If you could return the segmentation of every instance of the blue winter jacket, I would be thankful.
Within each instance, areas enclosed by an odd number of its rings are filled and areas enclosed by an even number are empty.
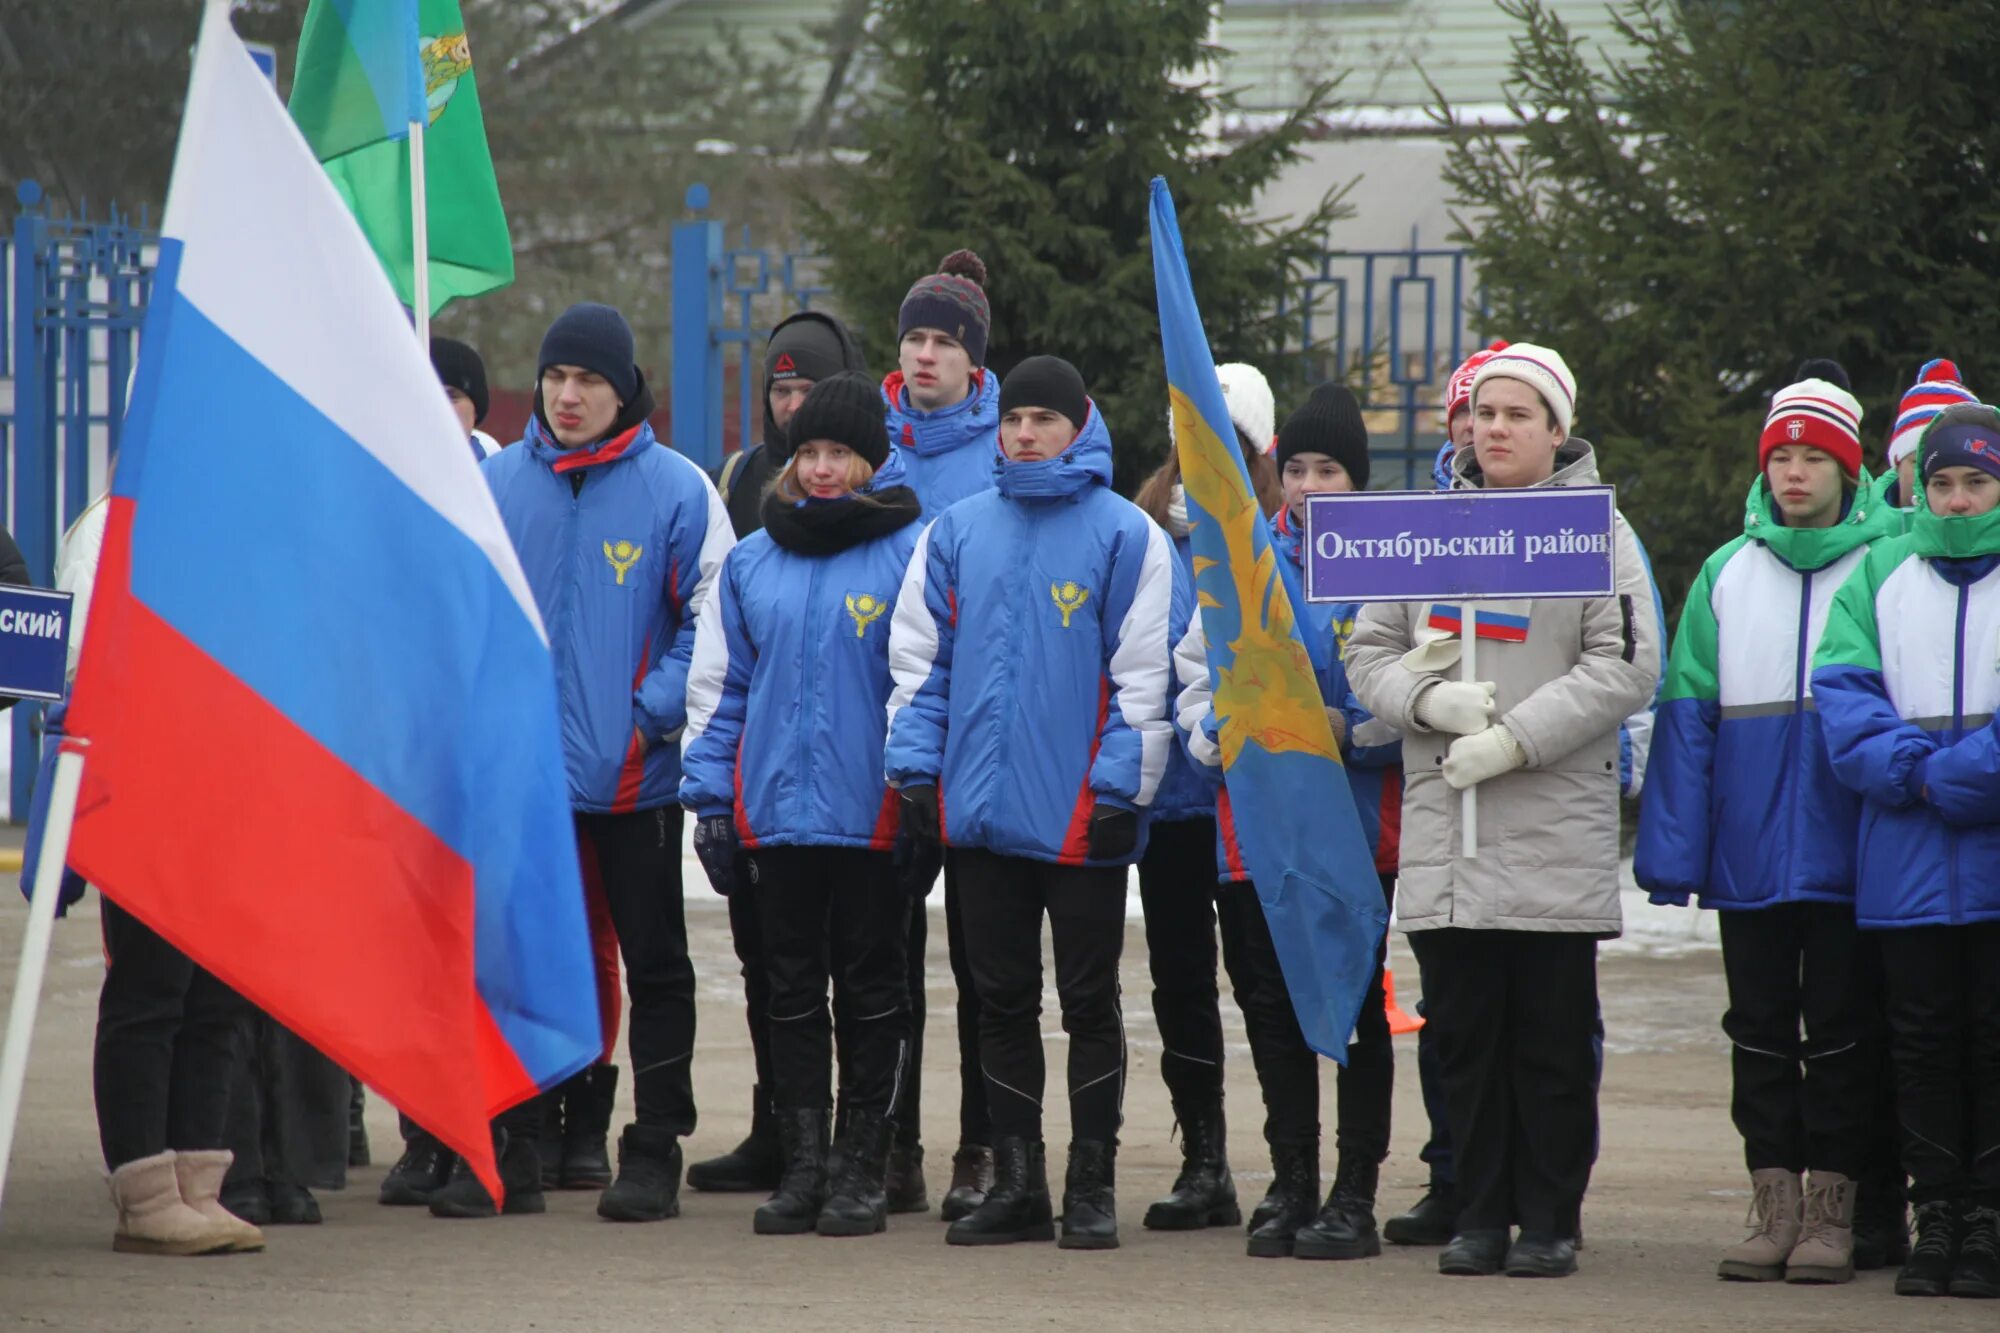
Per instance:
[[[888,410],[888,434],[903,465],[906,483],[916,492],[926,518],[934,518],[960,500],[994,487],[998,462],[998,403],[1000,376],[983,368],[973,371],[973,393],[957,404],[929,413],[913,408],[900,370],[887,375],[881,388]]]
[[[2000,510],[1976,517],[1939,518],[1924,506],[1920,495],[1908,535],[1878,542],[1837,595],[1818,649],[1812,679],[1834,772],[1861,796],[1856,917],[1863,929],[2000,922],[2000,677],[1995,657],[2000,638]]]
[[[888,649],[894,604],[922,525],[912,523],[888,535],[819,557],[785,549],[764,529],[731,550],[700,625],[691,670],[680,802],[702,816],[732,813],[743,846],[826,845],[886,850],[892,846],[898,829],[897,794],[886,785],[880,761],[886,735],[885,709],[891,690]]]
[[[1166,772],[1151,810],[1154,823],[1215,816],[1217,802],[1215,782],[1191,760],[1182,744],[1170,746]],[[1170,537],[1175,557],[1174,588],[1169,625],[1176,634],[1187,626],[1196,611],[1191,545],[1188,536]]]
[[[890,660],[896,686],[890,700],[885,772],[896,786],[938,783],[946,843],[1064,864],[1083,864],[1094,802],[1141,810],[1153,802],[1173,740],[1166,714],[1173,560],[1167,535],[1134,505],[1112,492],[1110,435],[1093,403],[1077,439],[1056,459],[1004,465],[995,488],[955,504],[929,525],[915,550],[895,611]]]
[[[1379,873],[1395,872],[1399,859],[1403,777],[1400,732],[1375,719],[1351,692],[1343,657],[1360,603],[1308,603],[1303,584],[1301,535],[1282,509],[1271,524],[1272,543],[1281,556],[1278,565],[1325,704],[1342,712],[1348,731],[1341,750],[1346,778]],[[1239,883],[1251,878],[1238,841],[1235,816],[1220,766],[1204,628],[1195,614],[1176,650],[1179,693],[1175,720],[1189,754],[1211,782],[1223,783],[1218,803],[1218,878]]]
[[[1634,875],[1656,904],[1684,905],[1695,895],[1706,909],[1753,909],[1795,902],[1852,903],[1855,879],[1855,840],[1861,802],[1834,776],[1810,682],[1813,657],[1837,591],[1864,560],[1870,544],[1896,530],[1891,509],[1874,501],[1865,485],[1841,522],[1830,528],[1787,528],[1774,519],[1767,483],[1760,475],[1746,500],[1743,533],[1706,560],[1689,593],[1673,645],[1639,826]]]
[[[734,536],[720,498],[699,466],[660,444],[643,420],[592,449],[560,450],[532,417],[520,446],[504,449],[481,464],[545,623],[557,674],[561,728],[571,802],[578,811],[601,813],[651,809],[674,802],[681,779],[678,738],[686,720],[686,686],[697,617]]]

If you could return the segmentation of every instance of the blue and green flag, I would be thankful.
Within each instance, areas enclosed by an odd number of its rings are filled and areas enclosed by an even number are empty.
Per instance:
[[[1152,247],[1174,435],[1187,500],[1198,603],[1205,633],[1222,761],[1243,854],[1257,891],[1304,1036],[1313,1049],[1342,1063],[1369,987],[1386,925],[1384,898],[1307,651],[1277,564],[1278,558],[1239,449],[1196,304],[1172,198],[1162,178],[1151,186]]]

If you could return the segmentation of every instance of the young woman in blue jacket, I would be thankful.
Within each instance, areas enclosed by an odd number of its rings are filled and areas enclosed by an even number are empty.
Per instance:
[[[792,454],[763,502],[763,528],[731,551],[700,626],[690,673],[681,801],[699,820],[694,845],[716,890],[755,898],[768,985],[773,1092],[784,1164],[780,1186],[753,1218],[759,1234],[867,1235],[885,1230],[885,1159],[910,1052],[905,936],[909,897],[893,862],[899,807],[881,772],[889,673],[890,616],[917,537],[918,501],[888,462],[888,439],[881,397],[867,378],[849,371],[816,383],[788,425]],[[826,998],[831,979],[840,1035],[840,1142],[831,1149],[839,1167],[828,1177],[833,1030]]]
[[[1346,1067],[1339,1071],[1336,1134],[1339,1167],[1323,1205],[1319,1195],[1321,1133],[1318,1058],[1303,1038],[1258,896],[1237,844],[1236,816],[1225,784],[1218,796],[1219,906],[1224,957],[1245,1022],[1266,1108],[1265,1133],[1273,1163],[1273,1186],[1252,1217],[1246,1250],[1251,1256],[1350,1259],[1379,1255],[1381,1242],[1373,1212],[1380,1164],[1388,1152],[1394,1060],[1383,997],[1382,954],[1362,1007]],[[1364,489],[1369,477],[1367,435],[1357,399],[1343,386],[1325,385],[1287,419],[1274,450],[1285,502],[1273,524],[1273,543],[1346,768],[1347,779],[1375,860],[1385,898],[1393,893],[1399,854],[1402,792],[1400,736],[1362,710],[1349,688],[1342,657],[1357,605],[1308,603],[1303,595],[1302,538],[1307,499],[1313,494]],[[1221,777],[1203,627],[1195,615],[1175,652],[1181,688],[1176,714],[1190,754],[1215,780]]]
[[[1917,444],[1919,487],[1909,534],[1878,543],[1836,595],[1815,658],[1812,682],[1834,774],[1861,797],[1855,907],[1858,926],[1880,938],[1903,1149],[1917,1236],[1895,1285],[1899,1295],[2000,1298],[2000,721],[2000,669],[2000,410],[1961,404],[1939,414]]]
[[[1001,393],[997,487],[947,509],[920,538],[896,607],[886,776],[901,790],[906,827],[943,841],[956,864],[968,960],[980,1002],[980,1057],[995,1137],[995,1180],[978,1209],[951,1225],[949,1243],[971,1245],[1050,1239],[1054,1233],[1042,1146],[1041,922],[1050,917],[1068,1057],[1071,1140],[1061,1240],[1068,1248],[1110,1248],[1118,1244],[1112,1175],[1126,1063],[1117,971],[1124,937],[1126,868],[1144,851],[1143,811],[1152,803],[1173,741],[1166,715],[1173,558],[1165,533],[1112,490],[1110,436],[1074,367],[1055,357],[1032,357],[1017,367]]]

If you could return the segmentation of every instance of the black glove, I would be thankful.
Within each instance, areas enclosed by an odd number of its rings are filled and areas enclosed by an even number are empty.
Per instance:
[[[736,866],[739,850],[739,844],[732,817],[724,814],[698,818],[693,838],[693,846],[714,891],[726,898],[736,886]]]
[[[1137,847],[1140,826],[1137,812],[1099,801],[1094,804],[1089,826],[1086,856],[1089,861],[1120,861],[1130,859]]]
[[[892,854],[892,862],[899,887],[912,899],[925,899],[933,889],[943,864],[943,849],[939,844],[920,840],[904,835],[897,838]]]
[[[935,845],[941,841],[939,805],[937,787],[933,784],[902,787],[900,794],[900,812],[901,830],[904,836]]]

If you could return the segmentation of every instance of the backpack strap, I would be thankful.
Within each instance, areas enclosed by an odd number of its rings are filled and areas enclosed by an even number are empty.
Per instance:
[[[740,449],[725,460],[717,479],[717,488],[725,503],[731,499],[733,486],[745,461],[755,449],[762,446],[752,446],[751,450]]]

